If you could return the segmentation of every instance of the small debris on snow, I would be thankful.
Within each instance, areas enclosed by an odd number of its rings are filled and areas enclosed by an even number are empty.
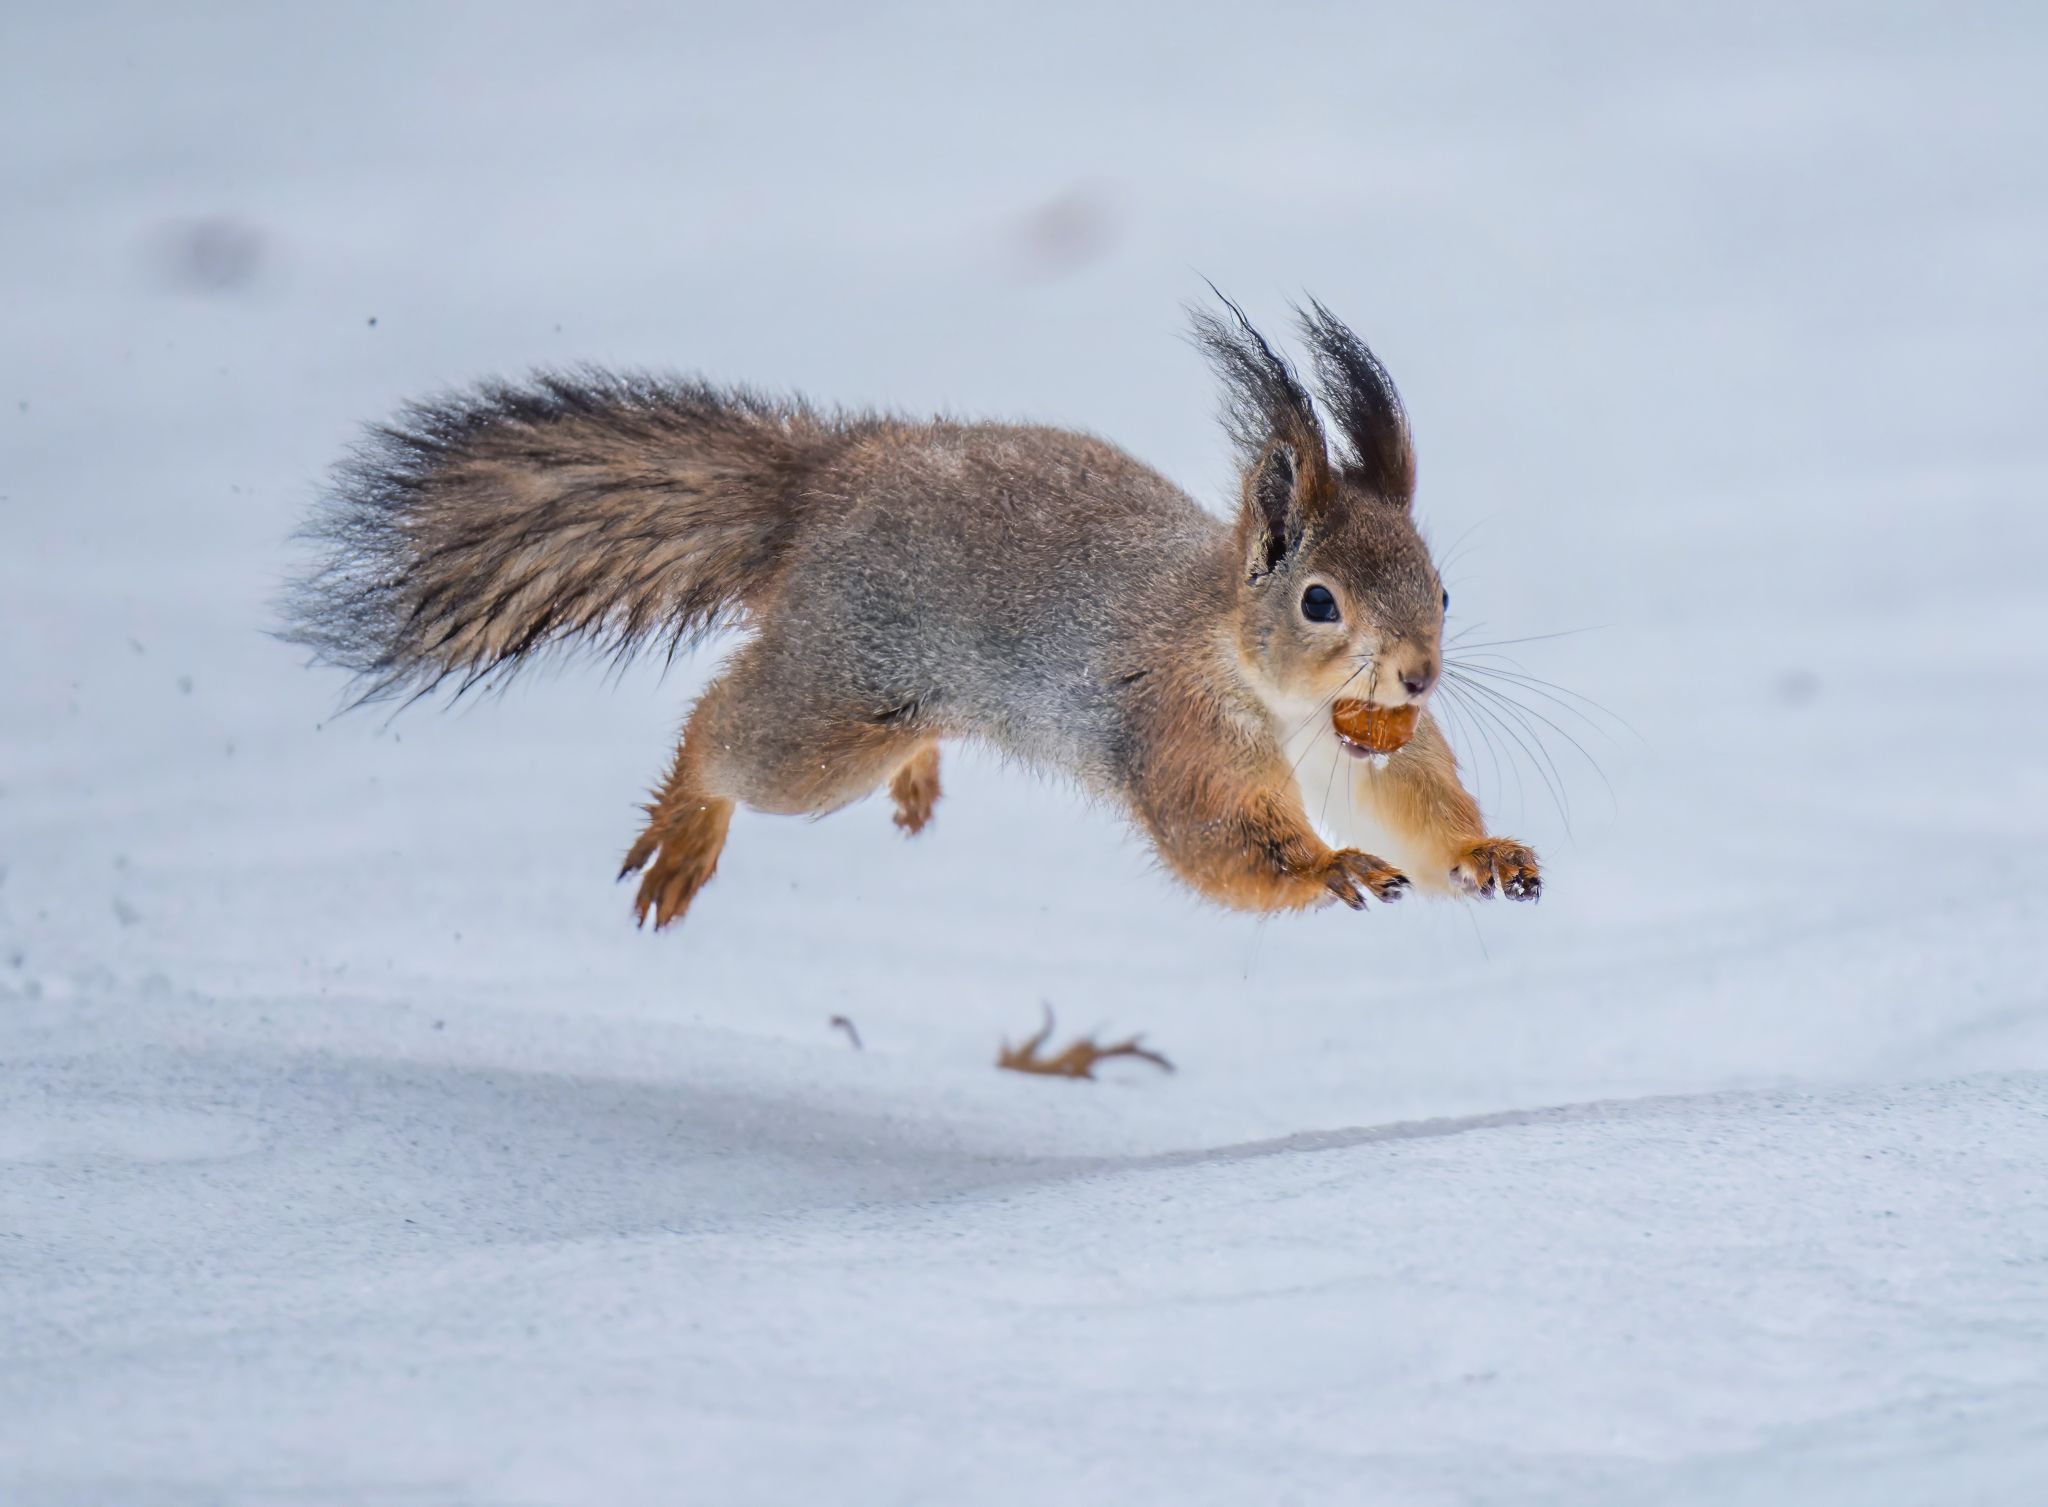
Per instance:
[[[1095,1080],[1094,1065],[1101,1060],[1119,1057],[1135,1058],[1150,1062],[1169,1074],[1176,1070],[1163,1054],[1142,1045],[1142,1033],[1110,1045],[1098,1045],[1089,1037],[1079,1038],[1052,1057],[1041,1057],[1038,1050],[1047,1042],[1056,1026],[1050,1004],[1044,1006],[1045,1023],[1036,1034],[1014,1047],[1007,1042],[1000,1047],[997,1063],[999,1069],[1031,1074]]]

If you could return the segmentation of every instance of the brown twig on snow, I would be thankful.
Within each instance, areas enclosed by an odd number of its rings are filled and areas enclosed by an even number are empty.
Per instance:
[[[1099,1045],[1090,1038],[1080,1038],[1052,1057],[1039,1056],[1039,1051],[1049,1039],[1056,1025],[1050,1005],[1045,1005],[1045,1025],[1036,1033],[1017,1046],[1004,1041],[996,1061],[999,1069],[1031,1074],[1094,1080],[1094,1064],[1107,1058],[1126,1057],[1144,1060],[1169,1073],[1174,1071],[1173,1065],[1163,1054],[1142,1045],[1142,1034],[1109,1045]]]

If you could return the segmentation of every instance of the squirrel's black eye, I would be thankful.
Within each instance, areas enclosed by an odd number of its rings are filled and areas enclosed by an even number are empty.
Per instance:
[[[1447,613],[1450,599],[1447,588],[1442,591],[1441,603],[1443,611]]]
[[[1304,593],[1301,602],[1302,613],[1308,620],[1318,622],[1337,622],[1340,616],[1336,599],[1326,587],[1318,584],[1309,586]]]

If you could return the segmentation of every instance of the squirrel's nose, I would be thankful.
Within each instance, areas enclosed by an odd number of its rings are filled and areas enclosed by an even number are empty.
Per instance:
[[[1401,677],[1401,684],[1411,698],[1419,698],[1431,688],[1436,678],[1436,670],[1432,667],[1424,667],[1420,669],[1404,672]]]

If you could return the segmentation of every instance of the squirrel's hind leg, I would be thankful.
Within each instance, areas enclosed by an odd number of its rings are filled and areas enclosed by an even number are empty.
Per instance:
[[[894,823],[908,835],[916,835],[928,824],[941,793],[938,743],[931,741],[923,744],[899,766],[890,780],[889,791],[895,806]]]
[[[626,855],[621,877],[645,869],[635,907],[643,923],[651,911],[658,929],[678,919],[715,871],[735,802],[771,814],[820,816],[838,809],[888,784],[897,803],[897,823],[913,833],[928,821],[939,794],[937,748],[931,732],[899,708],[862,709],[847,695],[793,682],[787,667],[757,641],[701,697],[689,719],[666,781],[648,810],[648,825]]]
[[[619,878],[645,869],[634,904],[637,922],[644,926],[651,911],[658,931],[682,916],[696,895],[714,874],[725,842],[734,802],[704,789],[703,776],[687,733],[675,755],[668,778],[654,800],[647,805],[648,823],[625,857]]]

